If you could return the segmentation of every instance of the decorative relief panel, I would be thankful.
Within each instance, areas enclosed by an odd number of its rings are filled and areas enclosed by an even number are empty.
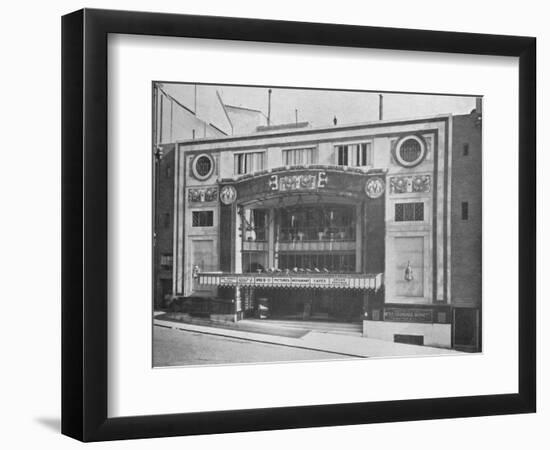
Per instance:
[[[217,201],[218,197],[218,187],[210,187],[208,188],[193,188],[188,190],[188,201],[193,203],[210,202]]]
[[[390,193],[393,194],[416,193],[425,193],[430,192],[431,188],[431,175],[416,175],[414,176],[400,176],[390,177]]]

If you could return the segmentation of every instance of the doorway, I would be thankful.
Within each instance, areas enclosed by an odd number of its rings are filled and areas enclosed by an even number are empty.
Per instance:
[[[453,311],[453,347],[458,350],[470,352],[476,352],[480,351],[480,323],[479,310],[476,308],[455,308]]]
[[[270,308],[270,316],[275,319],[285,319],[339,322],[352,322],[360,320],[362,312],[363,294],[358,291],[348,291],[340,289],[266,289],[258,291],[257,296],[269,298]]]

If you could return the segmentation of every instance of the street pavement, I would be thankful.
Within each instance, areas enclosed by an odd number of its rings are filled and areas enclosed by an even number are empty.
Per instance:
[[[347,356],[274,344],[253,341],[191,331],[186,331],[155,326],[153,330],[153,362],[155,367],[170,366],[224,364],[276,362],[322,360],[351,358]]]
[[[346,335],[312,330],[299,337],[292,337],[245,331],[231,328],[222,328],[191,323],[169,321],[156,317],[154,321],[153,345],[155,366],[170,365],[231,363],[293,361],[300,360],[354,358],[419,356],[457,355],[462,354],[454,350],[397,343],[354,335]],[[159,329],[172,330],[173,334],[158,332]],[[257,320],[254,325],[258,325]]]

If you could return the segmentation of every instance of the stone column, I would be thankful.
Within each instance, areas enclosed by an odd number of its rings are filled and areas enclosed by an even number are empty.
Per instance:
[[[368,315],[369,301],[369,295],[370,291],[366,290],[363,294],[362,318],[362,333],[364,337],[368,337],[367,327],[369,319],[373,319]]]
[[[235,225],[234,228],[234,254],[233,273],[242,273],[242,257],[243,241],[245,238],[245,229],[244,222],[242,217],[244,213],[240,206],[236,206],[233,219]]]
[[[370,319],[371,319],[368,315],[369,302],[370,292],[371,291],[367,290],[363,293],[363,297],[362,316],[363,320]]]
[[[359,202],[355,209],[355,218],[356,224],[355,228],[356,256],[356,268],[355,272],[360,273],[363,271],[363,254],[365,250],[363,249],[364,245],[363,240],[363,212],[364,206],[363,202]]]
[[[234,320],[236,321],[240,320],[242,315],[241,300],[241,288],[237,285],[235,286],[234,313]]]
[[[276,267],[275,254],[275,210],[272,208],[270,208],[268,214],[268,234],[267,238],[268,250],[268,264],[267,262],[268,267]]]

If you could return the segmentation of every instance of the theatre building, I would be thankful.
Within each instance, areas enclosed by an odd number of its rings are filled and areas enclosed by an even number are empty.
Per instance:
[[[255,133],[239,136],[224,136],[183,141],[165,147],[166,155],[159,167],[157,222],[163,224],[157,237],[164,247],[157,253],[157,298],[193,297],[212,306],[212,319],[239,320],[251,317],[257,318],[361,322],[364,336],[385,340],[478,351],[481,344],[481,113],[475,110],[464,116],[441,115],[427,118],[314,128],[305,123],[257,128]]]

